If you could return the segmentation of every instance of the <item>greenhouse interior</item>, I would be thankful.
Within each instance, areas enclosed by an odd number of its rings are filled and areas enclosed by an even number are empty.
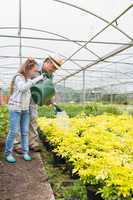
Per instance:
[[[5,200],[53,200],[133,200],[133,68],[133,0],[127,0],[30,0],[16,0],[12,1],[6,0],[1,0],[0,13],[0,199]]]

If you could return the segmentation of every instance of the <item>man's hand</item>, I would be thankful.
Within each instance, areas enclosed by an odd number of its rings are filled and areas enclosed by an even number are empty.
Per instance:
[[[52,101],[50,100],[48,101],[47,101],[46,105],[48,106],[52,106]]]

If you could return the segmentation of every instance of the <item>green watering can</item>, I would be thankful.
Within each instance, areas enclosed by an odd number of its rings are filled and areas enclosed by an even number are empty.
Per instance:
[[[45,79],[47,80],[40,81],[35,85],[31,88],[31,93],[33,101],[40,106],[44,105],[48,105],[47,104],[51,98],[55,95],[55,88],[53,83],[51,79]]]

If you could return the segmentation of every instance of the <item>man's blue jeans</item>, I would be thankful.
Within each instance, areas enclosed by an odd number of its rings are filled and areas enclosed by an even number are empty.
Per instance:
[[[8,154],[12,153],[14,141],[17,133],[18,132],[18,128],[20,129],[21,139],[21,144],[23,152],[24,153],[28,153],[29,151],[29,141],[28,136],[29,128],[29,124],[30,118],[29,111],[23,111],[19,112],[15,111],[10,111],[9,114],[9,132],[6,140],[5,149],[5,155],[10,155]]]

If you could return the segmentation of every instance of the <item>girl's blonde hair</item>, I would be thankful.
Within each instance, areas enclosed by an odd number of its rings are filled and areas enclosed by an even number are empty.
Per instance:
[[[35,68],[35,65],[37,65],[36,61],[34,59],[30,58],[29,58],[24,62],[26,63],[23,63],[18,71],[18,73],[23,75],[25,78],[27,80],[29,72],[34,66]],[[16,75],[15,75],[12,80],[10,86],[10,93],[9,91],[10,95],[13,93],[14,81],[15,81]]]

